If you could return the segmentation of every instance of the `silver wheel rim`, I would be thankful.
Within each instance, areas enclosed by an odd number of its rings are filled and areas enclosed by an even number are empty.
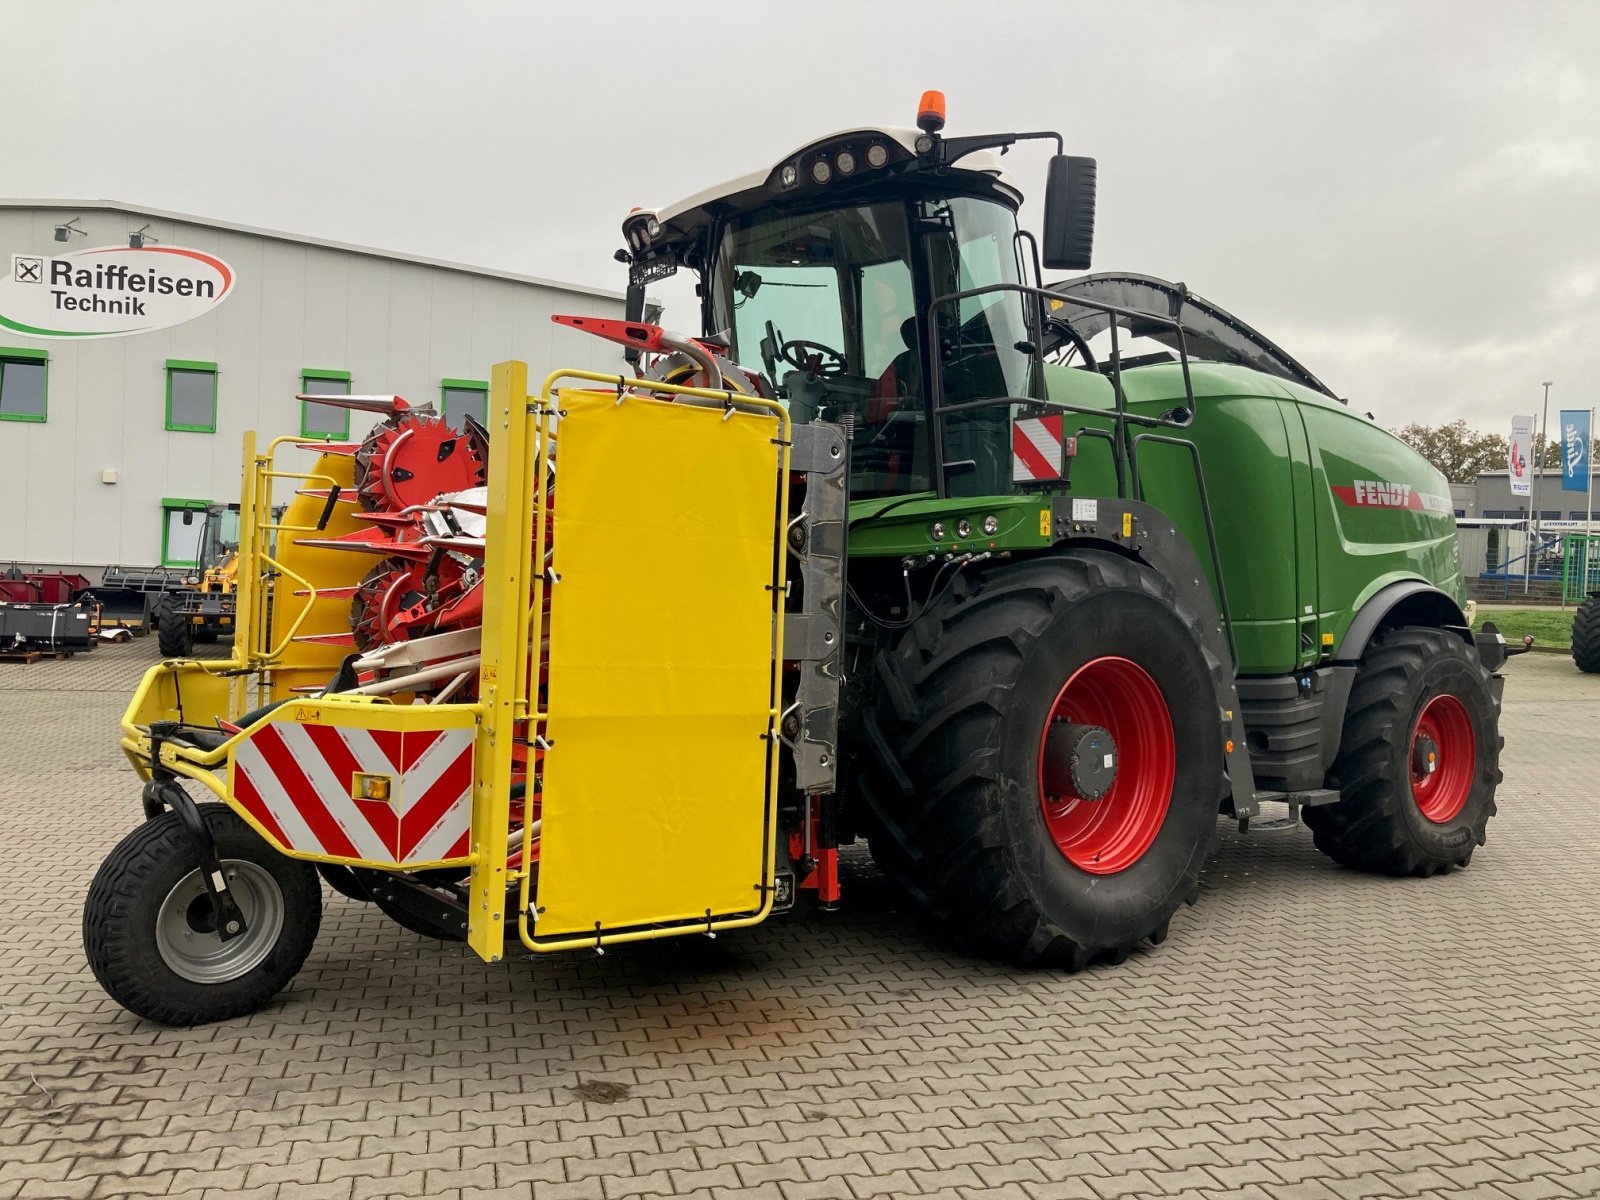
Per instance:
[[[221,865],[228,887],[246,922],[246,932],[224,942],[215,931],[214,913],[199,870],[191,871],[172,888],[162,903],[156,919],[156,945],[165,964],[182,979],[201,984],[221,984],[242,977],[266,959],[278,941],[284,924],[284,900],[277,881],[264,868],[246,860],[224,860]]]

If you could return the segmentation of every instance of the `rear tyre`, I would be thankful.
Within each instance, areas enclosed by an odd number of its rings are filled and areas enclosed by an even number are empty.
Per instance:
[[[178,610],[169,598],[163,598],[157,605],[152,615],[156,623],[159,649],[163,656],[170,659],[192,656],[194,643],[193,626],[187,615]]]
[[[1595,594],[1583,601],[1576,610],[1572,627],[1573,658],[1578,669],[1585,673],[1600,673],[1600,594]]]
[[[83,935],[86,957],[96,978],[111,997],[134,1014],[168,1025],[189,1026],[229,1019],[259,1010],[295,976],[312,948],[320,926],[321,893],[315,869],[274,850],[233,812],[220,804],[202,804],[198,808],[214,839],[218,860],[247,925],[244,933],[225,942],[217,936],[215,918],[187,833],[176,813],[165,812],[132,831],[106,858],[91,884],[84,908]]]
[[[1079,550],[995,571],[925,614],[879,662],[874,695],[859,724],[856,771],[875,824],[868,840],[877,863],[965,948],[1027,965],[1078,968],[1103,957],[1119,962],[1142,941],[1161,942],[1175,909],[1197,895],[1198,877],[1216,827],[1223,777],[1223,736],[1204,652],[1164,578],[1146,566],[1102,551]],[[1080,765],[1105,764],[1105,752],[1116,764],[1113,778],[1073,775]],[[1068,761],[1050,739],[1055,728],[1068,734],[1081,755]]]
[[[1502,777],[1497,760],[1502,745],[1489,678],[1474,650],[1455,634],[1435,629],[1403,628],[1378,634],[1364,656],[1352,688],[1331,783],[1342,792],[1338,803],[1305,809],[1303,815],[1318,848],[1344,866],[1395,876],[1428,876],[1468,864],[1475,848],[1485,843],[1487,823],[1496,811],[1495,790]]]

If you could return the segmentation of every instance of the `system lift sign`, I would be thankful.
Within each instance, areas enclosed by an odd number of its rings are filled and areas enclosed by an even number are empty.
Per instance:
[[[0,329],[39,338],[85,338],[127,336],[177,325],[208,313],[229,296],[236,278],[233,269],[217,256],[198,250],[174,246],[107,246],[54,256],[12,254],[10,276],[0,281]]]

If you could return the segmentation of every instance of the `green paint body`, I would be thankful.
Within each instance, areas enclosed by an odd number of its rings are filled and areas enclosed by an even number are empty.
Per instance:
[[[1463,605],[1465,589],[1447,481],[1429,463],[1392,435],[1330,397],[1270,375],[1237,366],[1191,362],[1195,415],[1187,429],[1159,431],[1192,440],[1199,451],[1242,674],[1279,674],[1330,658],[1360,608],[1381,588],[1407,579],[1427,582]],[[861,558],[993,549],[1019,554],[1044,553],[1055,537],[1040,516],[1054,496],[1115,497],[1117,486],[1110,444],[1104,437],[1080,437],[1068,488],[983,498],[873,499],[852,504],[850,555]],[[1221,604],[1194,469],[1187,449],[1145,442],[1136,451],[1143,498],[1167,514],[1193,547]],[[1122,378],[1129,412],[1155,418],[1186,402],[1180,365],[1164,363],[1125,370]],[[1110,379],[1097,373],[1050,366],[1045,373],[1050,400],[1111,411],[1114,403]],[[1113,429],[1112,419],[1067,413],[1066,432]],[[994,537],[981,536],[983,517],[993,514],[1000,524]],[[954,532],[964,518],[975,534],[959,539]],[[936,521],[945,527],[942,541],[931,536]]]

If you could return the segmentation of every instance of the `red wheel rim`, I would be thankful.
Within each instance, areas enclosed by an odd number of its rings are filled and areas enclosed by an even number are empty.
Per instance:
[[[1047,717],[1040,738],[1038,788],[1046,826],[1060,853],[1077,868],[1096,875],[1116,874],[1135,864],[1151,846],[1163,825],[1170,803],[1175,777],[1175,743],[1169,709],[1157,684],[1141,666],[1125,658],[1109,656],[1092,660],[1076,670],[1061,689]],[[1059,720],[1103,727],[1116,743],[1118,760],[1114,783],[1100,800],[1087,800],[1074,795],[1049,795],[1045,783],[1045,747],[1052,725]]]
[[[1412,795],[1423,815],[1433,823],[1447,823],[1460,813],[1471,791],[1476,760],[1476,740],[1466,708],[1454,695],[1441,694],[1433,697],[1422,709],[1411,737],[1410,778]],[[1431,745],[1434,761],[1427,761]]]

